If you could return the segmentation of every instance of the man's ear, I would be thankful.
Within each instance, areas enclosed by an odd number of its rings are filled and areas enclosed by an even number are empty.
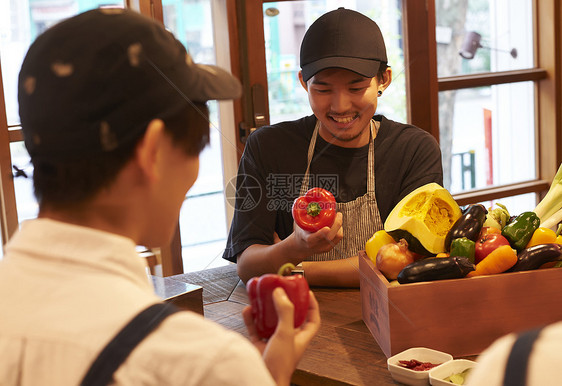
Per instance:
[[[387,67],[385,71],[382,75],[382,80],[380,84],[380,85],[382,88],[382,90],[386,89],[390,84],[392,80],[392,71],[391,67]]]
[[[298,74],[299,80],[303,88],[308,92],[308,88],[307,84],[304,80],[303,78],[302,71],[299,71]]]
[[[135,154],[138,166],[145,176],[151,180],[157,178],[159,174],[158,169],[159,153],[164,137],[164,124],[162,120],[158,119],[150,121],[143,137],[136,146]]]

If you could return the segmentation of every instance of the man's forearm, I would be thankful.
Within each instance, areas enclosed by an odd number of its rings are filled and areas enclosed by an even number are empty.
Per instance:
[[[335,287],[346,287],[355,288],[359,287],[359,279],[358,256],[348,258],[328,261],[321,261],[317,262],[313,261],[307,261],[302,264],[305,276],[310,286]]]
[[[291,249],[289,245],[282,246],[282,243],[270,245],[253,245],[247,248],[238,258],[238,275],[245,283],[252,277],[261,275],[267,273],[276,273],[281,265],[290,262],[296,265],[306,258],[297,252],[291,254]],[[352,257],[338,260],[314,262],[310,261],[303,262],[303,268],[308,282],[310,286],[342,287],[359,288],[359,278],[358,257]]]
[[[277,243],[270,245],[254,244],[247,248],[238,256],[237,263],[237,267],[238,275],[245,284],[250,278],[267,273],[277,273],[278,269],[284,264],[289,262],[296,265],[306,258],[306,252],[297,248],[294,242],[293,235]]]

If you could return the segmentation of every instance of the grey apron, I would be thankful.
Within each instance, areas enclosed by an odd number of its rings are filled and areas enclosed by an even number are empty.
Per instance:
[[[374,139],[379,123],[371,119],[370,126],[370,135],[368,155],[367,184],[367,193],[349,202],[336,204],[337,211],[342,213],[343,217],[343,223],[342,225],[344,237],[337,245],[329,251],[310,256],[304,261],[322,261],[343,259],[357,255],[359,251],[365,249],[365,243],[377,230],[384,229],[378,208],[375,195]],[[309,173],[320,125],[320,121],[317,121],[309,146],[308,153],[307,169],[303,178],[300,193],[301,196],[305,194],[309,187]]]

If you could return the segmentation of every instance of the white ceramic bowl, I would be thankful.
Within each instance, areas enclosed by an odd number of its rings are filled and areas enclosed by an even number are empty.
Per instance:
[[[431,385],[436,386],[449,386],[453,385],[453,383],[443,380],[453,374],[458,374],[469,368],[473,368],[476,364],[476,362],[464,359],[455,359],[432,369],[429,372],[429,381]]]
[[[414,347],[416,348],[411,348],[397,354],[387,359],[387,366],[394,380],[409,385],[429,385],[429,370],[423,371],[412,370],[399,365],[399,360],[410,360],[415,359],[421,362],[428,362],[439,365],[453,360],[452,355],[439,351],[422,347]]]

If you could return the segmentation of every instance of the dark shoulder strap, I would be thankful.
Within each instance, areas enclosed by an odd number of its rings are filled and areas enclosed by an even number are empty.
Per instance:
[[[543,327],[523,332],[517,338],[509,355],[505,371],[503,386],[525,386],[527,377],[528,363],[534,342],[538,337]]]
[[[157,327],[165,318],[180,310],[175,306],[164,303],[157,303],[146,308],[137,315],[126,325],[122,329],[105,347],[93,363],[80,384],[83,386],[106,386],[112,379],[114,373],[127,358],[136,346]]]

